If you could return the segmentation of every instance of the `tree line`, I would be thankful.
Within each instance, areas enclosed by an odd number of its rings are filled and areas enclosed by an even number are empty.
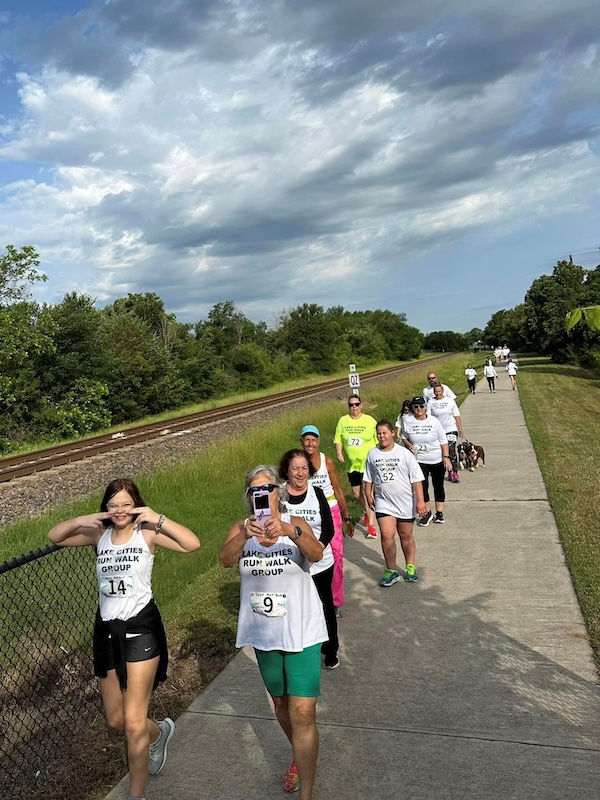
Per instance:
[[[592,309],[600,304],[600,265],[592,269],[586,269],[576,264],[571,259],[558,261],[551,275],[544,275],[534,280],[524,297],[524,301],[511,309],[503,309],[493,314],[482,334],[484,339],[490,346],[508,344],[513,351],[529,351],[550,355],[553,361],[560,363],[574,363],[596,368],[600,367],[600,336],[597,325],[592,325],[594,318]],[[578,309],[587,309],[587,325],[574,324]]]
[[[385,310],[349,312],[340,306],[329,308],[306,303],[282,312],[271,329],[265,322],[253,323],[230,301],[214,304],[206,319],[192,324],[178,322],[174,314],[166,313],[162,299],[155,293],[130,294],[99,310],[92,297],[72,291],[55,305],[34,302],[29,295],[32,284],[47,278],[38,269],[41,260],[33,247],[15,248],[9,245],[0,260],[0,452],[8,452],[23,441],[74,437],[204,400],[267,387],[280,381],[313,373],[327,375],[355,362],[359,368],[387,360],[409,360],[419,357],[424,338],[419,330],[407,324],[405,315]]]

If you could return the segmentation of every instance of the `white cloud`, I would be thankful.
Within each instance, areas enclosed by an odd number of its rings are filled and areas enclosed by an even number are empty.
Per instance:
[[[362,306],[365,270],[372,272],[381,288],[375,302],[401,312],[401,297],[389,297],[400,260],[407,271],[427,253],[467,239],[472,233],[494,229],[512,233],[576,209],[587,211],[599,180],[598,161],[587,141],[596,133],[573,134],[569,114],[597,115],[598,55],[595,46],[583,41],[557,51],[556,33],[563,13],[554,1],[523,12],[522,25],[542,28],[547,32],[527,61],[505,62],[507,42],[513,35],[521,47],[522,33],[504,6],[489,2],[478,7],[499,22],[472,65],[472,90],[464,89],[463,70],[447,47],[463,34],[472,45],[473,27],[458,18],[445,30],[445,16],[412,21],[411,31],[375,26],[371,40],[357,36],[351,49],[337,49],[333,34],[327,42],[305,35],[316,28],[321,8],[306,9],[293,38],[280,17],[269,36],[261,32],[259,8],[227,34],[235,45],[229,61],[207,54],[207,42],[199,32],[194,45],[129,44],[130,77],[110,86],[98,75],[60,68],[52,57],[38,71],[22,69],[17,75],[21,107],[0,128],[0,160],[40,164],[40,176],[23,181],[7,181],[0,193],[0,238],[38,247],[51,278],[44,291],[57,299],[66,291],[93,289],[105,301],[129,291],[157,291],[172,309],[184,309],[187,319],[198,319],[213,302],[231,298],[246,310],[260,308],[262,318],[271,318],[279,308],[317,297],[325,305]],[[118,44],[119,30],[106,27],[102,35]],[[580,0],[581,14],[592,8]],[[436,73],[427,60],[433,51]]]

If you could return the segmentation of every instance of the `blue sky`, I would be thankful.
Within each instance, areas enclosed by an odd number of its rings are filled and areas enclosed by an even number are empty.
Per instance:
[[[600,18],[596,0],[518,0],[302,0],[107,0],[96,4],[64,0],[0,0],[0,245],[36,246],[49,280],[35,291],[38,300],[57,303],[70,290],[91,294],[100,306],[130,292],[156,291],[181,322],[203,319],[213,304],[230,299],[251,318],[273,324],[281,310],[306,302],[355,310],[383,308],[406,313],[409,323],[423,330],[483,328],[494,311],[520,303],[531,282],[570,254],[586,268],[600,263],[598,214],[600,185]]]

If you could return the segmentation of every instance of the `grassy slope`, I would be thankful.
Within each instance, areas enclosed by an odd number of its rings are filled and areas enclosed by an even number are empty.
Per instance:
[[[590,637],[597,664],[600,669],[600,544],[597,499],[600,495],[600,426],[599,401],[600,378],[595,373],[573,366],[552,364],[547,358],[520,358],[519,392],[527,423],[557,522],[567,562]]]

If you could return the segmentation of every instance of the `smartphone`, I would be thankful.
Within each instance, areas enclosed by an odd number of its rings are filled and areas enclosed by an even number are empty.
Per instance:
[[[264,526],[265,522],[271,517],[270,500],[270,491],[265,490],[254,493],[252,496],[252,500],[254,512],[257,521]]]

